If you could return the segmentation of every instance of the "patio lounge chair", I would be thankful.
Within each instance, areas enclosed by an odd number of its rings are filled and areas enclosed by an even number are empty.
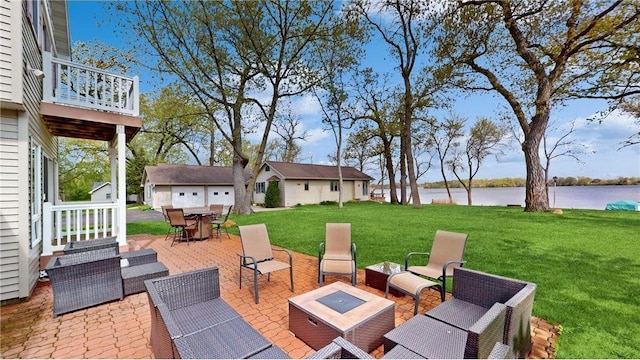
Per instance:
[[[217,267],[199,270],[145,281],[151,314],[151,325],[150,342],[155,358],[287,358],[288,356],[278,348],[272,345],[267,339],[254,329],[231,307],[220,296],[219,272]]]
[[[405,257],[405,269],[414,274],[420,276],[424,276],[440,283],[436,286],[440,289],[441,297],[441,301],[445,301],[447,277],[452,277],[454,268],[464,265],[463,257],[467,239],[467,235],[459,233],[438,230],[435,235],[430,253],[422,252],[410,252]],[[409,262],[411,257],[416,255],[429,257],[426,266],[410,266]]]
[[[326,223],[325,242],[320,243],[318,250],[318,282],[322,287],[325,274],[340,275],[350,275],[353,287],[357,282],[356,246],[351,240],[351,223]]]
[[[240,258],[240,289],[242,284],[242,268],[247,268],[253,272],[254,286],[254,295],[255,303],[259,304],[258,283],[258,275],[263,274],[267,274],[267,279],[270,280],[270,273],[276,271],[288,268],[290,273],[291,292],[294,292],[293,274],[292,267],[292,255],[287,249],[276,249],[271,246],[266,226],[265,224],[255,224],[251,225],[239,226],[242,246],[243,254],[238,254]],[[289,263],[274,260],[273,251],[284,251],[288,255]]]
[[[114,248],[110,247],[91,251],[85,251],[51,258],[45,269],[49,277],[54,299],[53,313],[54,317],[62,314],[115,300],[120,300],[124,297],[121,273],[120,257]]]
[[[509,346],[511,355],[523,358],[528,354],[532,347],[530,321],[536,288],[536,284],[462,268],[455,268],[453,278],[453,297],[427,312],[427,316],[452,325],[463,330],[470,328],[475,321],[483,316],[496,303],[506,304],[506,317],[504,333],[504,338],[499,341]]]

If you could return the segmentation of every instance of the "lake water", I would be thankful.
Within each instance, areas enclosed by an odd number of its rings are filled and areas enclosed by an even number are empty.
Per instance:
[[[551,208],[578,209],[589,209],[604,210],[607,203],[623,200],[640,201],[640,185],[609,185],[605,186],[561,186],[549,188],[549,204]],[[518,204],[524,207],[525,187],[512,187],[510,188],[472,188],[472,195],[473,205],[503,205]],[[448,198],[446,189],[420,189],[420,199],[423,204],[430,204],[433,199],[444,200]],[[455,202],[460,205],[467,205],[467,192],[461,188],[450,189]],[[385,195],[388,202],[389,199],[389,190],[385,188]],[[554,192],[555,194],[555,206],[554,203]]]

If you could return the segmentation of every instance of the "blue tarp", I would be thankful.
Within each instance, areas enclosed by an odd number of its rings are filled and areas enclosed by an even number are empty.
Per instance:
[[[608,203],[606,206],[605,210],[617,210],[636,211],[640,211],[640,202],[630,201],[618,201],[616,202]]]

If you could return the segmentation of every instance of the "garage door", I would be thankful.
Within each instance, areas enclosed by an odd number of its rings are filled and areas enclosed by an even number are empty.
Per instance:
[[[208,191],[208,200],[209,204],[223,204],[227,206],[234,204],[234,192],[232,186],[209,186]]]
[[[204,187],[200,186],[172,186],[172,205],[177,208],[200,207],[205,206],[204,202],[205,196],[204,191]]]

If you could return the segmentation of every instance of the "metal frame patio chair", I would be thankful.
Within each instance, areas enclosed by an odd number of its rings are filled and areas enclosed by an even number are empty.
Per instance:
[[[357,269],[356,246],[351,239],[351,223],[326,223],[325,242],[320,243],[318,250],[318,281],[320,286],[322,286],[326,274],[337,275],[350,275],[353,287],[357,282]]]
[[[258,284],[258,275],[266,274],[269,282],[271,272],[289,268],[290,278],[291,292],[294,292],[292,257],[291,253],[285,249],[272,248],[269,238],[266,226],[265,224],[255,224],[251,225],[239,226],[243,254],[237,254],[240,258],[240,289],[242,286],[242,268],[247,268],[253,272],[254,288],[254,300],[257,305],[259,303]],[[274,259],[273,251],[280,251],[285,252],[288,256],[289,262],[287,263],[280,261]]]
[[[185,218],[183,208],[169,208],[171,209],[166,209],[167,215],[169,219],[171,227],[174,228],[174,236],[171,245],[172,247],[177,240],[179,242],[186,238],[187,246],[191,237],[189,231],[195,231],[197,228],[197,220],[193,219],[189,219]]]

